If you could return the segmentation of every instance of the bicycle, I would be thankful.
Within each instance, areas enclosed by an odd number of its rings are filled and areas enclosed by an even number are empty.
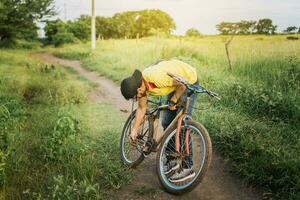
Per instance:
[[[120,145],[120,152],[121,158],[124,164],[131,167],[136,167],[152,152],[158,152],[156,158],[156,168],[160,182],[167,192],[174,194],[182,194],[191,191],[194,187],[200,183],[209,167],[212,155],[212,144],[208,133],[204,126],[198,122],[195,121],[188,115],[187,110],[190,102],[190,98],[193,93],[205,93],[220,100],[217,94],[201,86],[198,88],[192,86],[184,79],[175,75],[168,73],[168,75],[177,81],[183,83],[186,87],[188,91],[188,95],[185,102],[180,102],[182,103],[176,106],[179,111],[176,117],[164,131],[161,137],[157,136],[157,126],[156,125],[160,117],[160,112],[165,109],[168,109],[169,105],[163,105],[161,96],[157,103],[148,99],[148,102],[155,106],[151,109],[147,109],[146,114],[139,129],[135,145],[130,142],[129,137],[135,116],[136,110],[132,111],[123,128]],[[172,160],[179,164],[180,168],[185,164],[188,157],[193,163],[193,169],[196,174],[191,180],[175,183],[170,181],[170,175],[165,175],[165,170],[168,160]]]

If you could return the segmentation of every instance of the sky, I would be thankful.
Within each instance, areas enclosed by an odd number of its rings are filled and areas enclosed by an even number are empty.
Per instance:
[[[175,21],[177,27],[174,33],[177,34],[184,34],[187,29],[191,28],[195,28],[204,34],[213,34],[217,33],[216,29],[216,25],[222,21],[236,22],[242,20],[257,20],[263,18],[271,18],[276,26],[277,25],[280,32],[288,26],[296,26],[300,27],[300,0],[95,0],[96,7],[95,11],[96,15],[105,16],[111,16],[117,12],[132,10],[153,9],[160,9],[168,13]],[[82,14],[91,14],[91,0],[55,0],[55,6],[60,18],[69,20],[77,18]]]

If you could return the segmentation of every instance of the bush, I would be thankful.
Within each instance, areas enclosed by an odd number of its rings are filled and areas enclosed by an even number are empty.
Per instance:
[[[83,41],[86,41],[90,39],[91,35],[91,20],[90,16],[81,15],[80,18],[79,18],[74,21],[69,21],[68,24],[69,29],[72,34],[77,38]]]
[[[197,29],[193,28],[189,29],[188,29],[185,34],[185,36],[190,37],[197,37],[201,36],[201,34]]]
[[[272,88],[267,88],[260,84],[235,83],[235,84],[227,86],[225,91],[223,95],[224,97],[224,104],[234,107],[237,107],[247,112],[251,115],[258,115],[264,117],[269,117],[271,120],[276,121],[283,120],[292,123],[292,122],[296,123],[300,117],[300,110],[298,96],[286,94],[282,91],[277,89],[276,87]]]
[[[264,119],[250,118],[241,113],[239,114],[229,109],[221,109],[217,108],[214,112],[209,112],[201,113],[201,121],[204,123],[213,139],[214,145],[221,153],[230,158],[233,162],[234,171],[243,177],[246,182],[263,187],[265,191],[270,191],[274,199],[298,199],[299,195],[299,183],[300,179],[299,158],[299,140],[297,140],[299,132],[296,128],[292,129],[286,123],[271,123]]]
[[[46,44],[53,44],[57,47],[67,43],[72,43],[75,41],[75,37],[74,34],[70,31],[69,26],[69,25],[59,19],[52,21],[47,21],[46,24],[45,29],[44,27],[46,38]]]
[[[300,38],[293,36],[289,36],[285,39],[290,40],[298,40]]]
[[[75,138],[80,132],[80,125],[78,120],[77,120],[69,114],[67,113],[62,113],[57,120],[52,132],[48,135],[46,137],[43,141],[45,141],[44,145],[42,147],[45,151],[46,160],[58,161],[63,160],[63,158],[67,150],[68,144],[67,146],[68,141],[66,140],[75,140]]]
[[[63,45],[63,44],[72,43],[75,41],[75,37],[74,37],[73,33],[72,33],[65,31],[63,32],[59,32],[53,36],[53,43],[55,46],[56,47]]]

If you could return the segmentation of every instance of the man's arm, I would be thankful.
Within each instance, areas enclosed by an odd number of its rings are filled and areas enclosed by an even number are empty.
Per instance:
[[[176,88],[174,94],[170,100],[175,103],[177,103],[179,99],[184,92],[186,88],[187,87],[183,84],[175,80],[173,80],[173,86],[177,87]],[[176,109],[176,106],[172,106],[174,107],[170,107],[170,110],[172,110]]]
[[[147,97],[145,96],[138,99],[138,107],[136,113],[136,117],[135,122],[131,131],[131,137],[134,141],[136,138],[138,129],[145,115],[147,107]]]

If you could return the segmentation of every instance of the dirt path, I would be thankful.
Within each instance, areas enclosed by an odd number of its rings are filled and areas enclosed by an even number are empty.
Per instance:
[[[215,153],[214,153],[210,169],[201,183],[190,193],[180,196],[171,195],[163,191],[160,185],[155,169],[155,155],[148,157],[136,170],[135,176],[131,184],[118,190],[114,196],[114,199],[188,199],[211,200],[253,200],[262,199],[262,193],[258,191],[245,186],[240,179],[231,173],[231,168],[229,163],[225,161],[222,157]],[[85,69],[81,66],[79,61],[72,61],[58,58],[53,56],[54,55],[44,53],[35,55],[35,57],[44,62],[51,64],[57,64],[71,67],[77,71],[82,76],[100,85],[90,94],[91,99],[95,101],[108,101],[120,109],[125,110],[130,110],[131,104],[128,102],[121,96],[119,87],[112,81],[99,76],[96,72],[91,72]]]

